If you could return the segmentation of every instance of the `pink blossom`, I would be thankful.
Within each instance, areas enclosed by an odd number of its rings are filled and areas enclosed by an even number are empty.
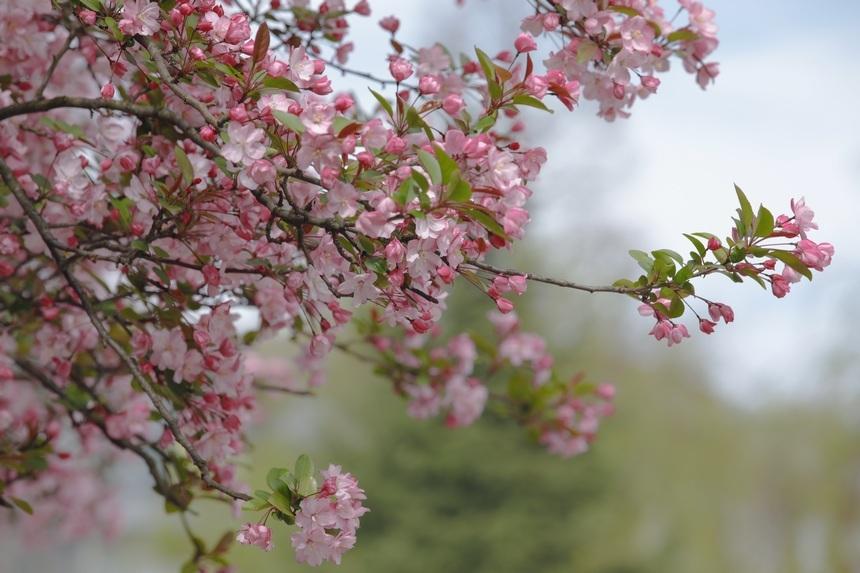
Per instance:
[[[150,36],[156,33],[160,28],[159,20],[160,14],[158,3],[147,0],[126,0],[121,13],[123,17],[118,23],[120,29],[123,33],[131,35],[137,35]]]
[[[439,413],[442,405],[441,396],[430,385],[421,385],[411,384],[405,387],[405,390],[410,399],[407,409],[410,416],[419,419],[423,419],[435,416]]]
[[[623,40],[625,48],[633,51],[644,52],[650,52],[655,35],[654,30],[646,19],[640,16],[636,16],[626,20],[621,27],[621,36]]]
[[[436,76],[428,75],[424,75],[419,80],[419,91],[425,95],[431,95],[439,92],[441,85],[440,81]]]
[[[711,62],[703,65],[698,69],[696,77],[698,83],[702,89],[706,89],[709,84],[714,82],[716,77],[719,75],[719,64],[715,62]]]
[[[445,387],[445,392],[442,404],[450,409],[446,422],[449,426],[456,427],[470,425],[482,414],[488,395],[488,389],[475,378],[466,379],[459,377],[455,377],[448,381]]]
[[[249,166],[255,161],[262,158],[267,150],[264,141],[264,131],[251,123],[243,125],[235,121],[228,123],[227,132],[230,141],[222,147],[222,155],[228,160],[242,165]]]
[[[819,271],[823,271],[824,268],[830,265],[834,251],[833,245],[826,243],[817,244],[810,240],[806,239],[801,239],[797,245],[795,253],[804,264]]]
[[[397,82],[401,82],[411,77],[414,72],[413,65],[403,58],[396,57],[389,60],[389,71],[391,75]]]
[[[339,564],[343,554],[355,545],[355,533],[359,526],[359,518],[369,510],[362,505],[366,497],[364,491],[359,487],[356,479],[350,473],[343,473],[339,466],[332,465],[322,472],[323,484],[318,494],[303,499],[295,518],[299,531],[291,535],[291,541],[296,553],[297,562],[317,566],[328,560]]]
[[[798,200],[792,199],[791,202],[791,208],[794,215],[795,222],[797,225],[802,238],[806,239],[806,233],[811,230],[818,230],[818,225],[813,222],[814,216],[814,211],[807,206],[805,202],[805,197]]]
[[[260,524],[245,523],[239,531],[236,537],[236,541],[242,544],[258,546],[265,551],[270,551],[273,547],[272,538],[272,533],[270,529],[264,525]]]
[[[393,16],[388,16],[383,18],[379,21],[379,25],[385,30],[393,34],[399,29],[400,23],[399,19]]]
[[[315,101],[306,106],[300,117],[308,132],[314,134],[320,135],[328,133],[336,114],[333,106],[321,101]]]
[[[531,34],[525,33],[521,33],[516,39],[514,44],[516,49],[518,53],[523,53],[533,51],[537,49],[537,45],[534,39]]]
[[[734,314],[732,309],[730,306],[720,303],[711,303],[708,307],[708,311],[711,318],[714,322],[718,322],[721,318],[728,324],[734,320]]]
[[[461,96],[457,94],[452,94],[445,97],[443,101],[443,108],[449,115],[456,116],[463,109],[465,105],[463,100]]]
[[[304,48],[297,48],[290,51],[289,65],[290,75],[293,80],[304,81],[309,81],[315,72],[314,62],[307,57]]]
[[[791,287],[790,284],[782,275],[774,274],[771,278],[771,282],[772,292],[774,296],[778,298],[782,298],[789,292]]]

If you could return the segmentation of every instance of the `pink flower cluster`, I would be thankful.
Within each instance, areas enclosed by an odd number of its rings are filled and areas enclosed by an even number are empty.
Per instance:
[[[539,441],[547,447],[548,451],[562,457],[571,457],[585,453],[595,439],[602,419],[613,414],[615,410],[612,401],[615,395],[615,387],[609,384],[601,384],[591,392],[582,392],[580,378],[573,378],[565,392],[556,401],[551,419],[542,426]]]
[[[294,521],[300,529],[290,537],[298,562],[317,566],[328,560],[340,565],[342,555],[355,545],[360,517],[369,510],[361,504],[366,498],[364,490],[360,488],[356,479],[349,473],[343,473],[340,466],[332,465],[326,470],[322,471],[323,483],[319,492],[302,500]]]
[[[677,15],[669,20],[659,3],[642,0],[628,0],[606,3],[593,0],[552,0],[552,10],[539,3],[537,12],[523,20],[521,29],[532,37],[549,36],[558,38],[563,47],[552,53],[545,63],[549,70],[560,72],[568,83],[568,92],[581,92],[583,96],[600,104],[600,115],[608,119],[627,116],[634,102],[655,93],[660,81],[656,76],[669,68],[671,55],[680,57],[686,70],[696,75],[696,80],[703,89],[715,79],[719,72],[718,63],[705,61],[718,46],[715,13],[695,0],[681,0],[681,9],[687,13],[687,24],[681,27],[676,26]]]
[[[235,540],[241,544],[256,546],[268,552],[273,548],[272,535],[272,531],[266,526],[262,524],[255,524],[247,523],[239,531]]]
[[[719,70],[706,60],[717,46],[712,12],[692,0],[680,2],[689,23],[677,28],[652,0],[558,0],[539,2],[507,49],[491,57],[480,50],[455,62],[441,44],[406,50],[396,16],[379,21],[391,49],[385,78],[357,72],[371,83],[395,88],[375,96],[374,108],[361,109],[361,97],[336,89],[329,71],[347,72],[349,17],[370,15],[367,1],[272,0],[254,21],[237,7],[211,0],[84,2],[70,10],[45,0],[10,0],[0,4],[0,296],[0,451],[27,462],[0,467],[0,501],[37,505],[35,524],[45,516],[77,533],[111,522],[99,497],[104,466],[122,449],[142,458],[158,490],[175,507],[188,503],[182,495],[202,489],[226,499],[253,501],[299,526],[291,541],[301,563],[337,562],[353,544],[366,497],[354,478],[331,465],[319,492],[269,500],[249,496],[235,473],[264,373],[285,378],[267,387],[296,392],[322,383],[325,357],[336,347],[376,364],[418,418],[441,415],[452,428],[472,424],[495,397],[551,451],[565,456],[584,452],[595,436],[601,419],[612,412],[613,389],[558,377],[544,339],[520,329],[512,301],[526,291],[526,275],[489,268],[485,259],[525,236],[531,187],[547,160],[546,152],[523,141],[520,107],[545,108],[553,97],[571,110],[581,97],[598,101],[604,118],[625,117],[633,103],[654,93],[674,54],[704,88]],[[771,282],[773,293],[782,297],[800,273],[830,265],[833,246],[808,239],[814,216],[801,200],[762,237],[738,231],[725,248],[717,241],[682,271],[664,254],[638,287],[646,313],[658,320],[652,334],[673,344],[688,336],[685,326],[672,322],[692,291],[676,277],[721,272]],[[436,343],[455,278],[462,277],[492,301],[495,344],[466,333]],[[301,343],[294,370],[245,360],[248,344],[281,331]],[[242,527],[236,540],[270,550],[271,532],[264,521]],[[703,332],[732,319],[730,307],[707,301],[711,320],[699,320]],[[791,251],[775,252],[760,239],[800,237]],[[337,338],[350,322],[362,333],[359,350]],[[560,46],[537,68],[533,58],[545,45]],[[257,322],[239,333],[239,309]],[[506,394],[489,390],[497,378],[506,380]]]
[[[801,200],[791,200],[792,215],[783,214],[775,218],[762,206],[755,218],[748,203],[739,210],[740,217],[725,244],[715,235],[699,234],[708,237],[706,245],[694,236],[687,235],[699,252],[690,254],[694,258],[684,266],[687,280],[695,274],[702,276],[719,272],[739,282],[747,276],[764,288],[770,283],[771,292],[778,298],[783,298],[804,275],[811,279],[812,271],[822,272],[832,261],[834,247],[829,243],[816,243],[808,238],[809,231],[819,229],[814,220],[814,212]],[[711,301],[695,293],[685,281],[677,281],[680,271],[662,278],[669,278],[668,284],[656,288],[644,296],[638,312],[643,316],[655,318],[656,322],[649,334],[659,341],[666,340],[669,347],[691,336],[686,326],[673,320],[681,316],[686,306],[695,313],[688,300],[699,301],[706,305],[709,319],[696,314],[700,332],[712,334],[720,320],[727,324],[734,321],[734,313],[730,305]],[[680,264],[680,255],[661,252],[665,262],[674,255]],[[738,190],[739,197],[746,201],[742,191]],[[798,239],[787,244],[784,239]]]

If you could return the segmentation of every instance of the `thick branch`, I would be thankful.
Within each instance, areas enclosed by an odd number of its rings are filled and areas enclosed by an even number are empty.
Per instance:
[[[40,99],[14,104],[0,109],[0,121],[16,116],[42,112],[60,108],[74,108],[94,110],[105,109],[123,112],[141,118],[157,118],[173,124],[187,137],[203,148],[217,156],[221,152],[215,145],[202,139],[195,128],[177,114],[169,110],[134,104],[119,100],[62,96],[46,99]]]

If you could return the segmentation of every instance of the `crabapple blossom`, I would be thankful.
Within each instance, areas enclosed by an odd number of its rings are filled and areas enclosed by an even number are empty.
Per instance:
[[[396,15],[380,20],[390,78],[348,68],[350,21],[371,14],[370,2],[273,1],[246,15],[240,3],[211,1],[9,0],[0,5],[0,500],[4,527],[35,538],[64,540],[117,529],[108,473],[130,455],[171,511],[187,512],[200,495],[263,514],[225,537],[270,551],[272,522],[294,527],[290,541],[298,561],[312,565],[339,561],[356,543],[366,495],[352,475],[330,465],[318,485],[310,458],[298,455],[294,469],[270,469],[264,489],[251,489],[239,471],[262,391],[305,394],[323,382],[327,356],[340,351],[370,362],[417,419],[437,418],[452,428],[475,424],[489,404],[508,414],[551,453],[567,457],[585,453],[596,440],[600,425],[613,411],[614,385],[591,384],[557,369],[548,341],[522,329],[515,309],[530,280],[578,290],[635,297],[654,337],[673,345],[690,336],[682,315],[693,312],[703,334],[735,320],[731,306],[706,299],[695,284],[711,274],[755,282],[778,297],[833,262],[834,246],[811,237],[819,227],[805,199],[793,200],[786,215],[754,209],[739,188],[737,221],[727,236],[693,232],[689,258],[668,249],[630,252],[643,273],[598,288],[489,265],[525,235],[532,217],[528,208],[548,153],[523,137],[531,126],[522,108],[574,110],[584,99],[596,102],[597,114],[608,120],[626,117],[635,103],[655,93],[673,58],[705,88],[718,74],[715,14],[697,1],[682,0],[679,17],[668,19],[659,2],[571,0],[522,4],[521,34],[501,41],[495,58],[482,50],[454,56],[439,43],[408,49],[393,37],[401,28]],[[491,310],[486,326],[445,337],[441,326],[452,290],[460,282],[475,288]],[[248,346],[283,331],[297,344],[289,365],[266,365]],[[192,570],[224,564],[226,547],[195,541]],[[340,71],[367,81],[371,91],[348,92],[338,79]],[[238,316],[250,311],[260,321],[240,333]],[[343,337],[348,324],[358,336]]]
[[[272,538],[272,533],[270,529],[264,525],[260,524],[253,524],[247,523],[239,531],[236,537],[236,541],[242,544],[253,545],[260,547],[265,551],[270,551],[273,547]]]

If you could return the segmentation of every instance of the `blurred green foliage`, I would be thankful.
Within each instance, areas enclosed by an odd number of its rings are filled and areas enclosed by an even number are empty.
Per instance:
[[[556,355],[567,371],[611,372],[619,384],[618,414],[607,422],[591,453],[569,460],[556,459],[531,442],[512,422],[488,414],[471,428],[451,430],[436,422],[420,422],[407,417],[404,404],[367,369],[347,360],[334,360],[329,382],[316,399],[272,398],[267,419],[257,433],[251,484],[263,483],[265,470],[307,450],[321,467],[335,461],[357,476],[367,492],[371,512],[363,518],[357,548],[346,555],[342,567],[321,567],[322,571],[393,573],[438,571],[472,573],[543,572],[620,573],[768,573],[855,571],[860,559],[856,539],[860,514],[860,442],[857,430],[834,404],[786,402],[750,410],[722,400],[711,391],[695,361],[661,348],[646,360],[626,357],[626,352],[585,314],[575,326],[588,332],[585,341]],[[303,571],[293,561],[288,528],[275,524],[276,550],[269,555],[244,546],[231,553],[240,572],[264,570]],[[488,306],[468,293],[453,302],[458,327],[470,326]],[[213,539],[218,531],[205,529],[210,519],[193,519]],[[526,315],[541,315],[523,304]]]

